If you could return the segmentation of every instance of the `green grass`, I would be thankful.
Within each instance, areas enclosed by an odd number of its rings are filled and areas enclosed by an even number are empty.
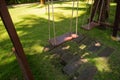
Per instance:
[[[59,63],[59,59],[52,57],[54,56],[48,53],[50,52],[44,52],[42,51],[44,47],[44,46],[48,44],[47,39],[48,41],[48,26],[47,11],[45,6],[42,6],[37,3],[33,3],[35,4],[31,4],[20,6],[10,6],[8,7],[13,21],[18,34],[22,44],[27,57],[28,62],[32,71],[35,80],[68,80],[69,78],[68,76],[63,74],[61,70],[64,67]],[[79,14],[79,21],[78,26],[79,24],[78,32],[84,33],[90,36],[99,40],[104,44],[108,46],[110,46],[116,49],[116,50],[108,59],[96,57],[94,58],[88,58],[90,62],[91,62],[98,68],[98,72],[96,76],[95,75],[95,80],[119,80],[120,78],[120,56],[119,52],[120,52],[119,46],[120,48],[120,43],[118,42],[112,41],[110,37],[112,33],[111,29],[104,30],[100,30],[96,28],[90,31],[85,31],[80,28],[80,25],[85,24],[87,20],[86,20],[89,15],[89,13],[85,13],[86,11],[86,7],[84,3],[80,1]],[[23,80],[23,76],[21,71],[14,54],[13,54],[11,49],[13,46],[1,20],[0,21],[0,80]],[[60,35],[69,32],[70,25],[71,11],[72,7],[71,6],[71,2],[56,2],[54,5],[55,8],[54,13],[55,17],[56,35]],[[111,9],[109,22],[113,23],[114,17],[115,8],[115,4],[111,3]],[[75,31],[75,19],[76,15],[74,12],[74,17],[73,22],[72,31]],[[53,36],[53,30],[51,26],[51,36],[52,38]],[[52,26],[52,15],[51,17],[51,24]],[[74,52],[77,48],[72,49]],[[72,45],[75,46],[76,48],[76,45]]]

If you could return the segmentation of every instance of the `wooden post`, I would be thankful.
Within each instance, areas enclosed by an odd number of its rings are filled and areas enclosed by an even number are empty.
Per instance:
[[[28,65],[26,57],[21,44],[18,36],[13,23],[9,13],[6,5],[4,0],[0,0],[0,15],[3,22],[8,33],[13,44],[15,48],[15,54],[19,64],[21,68],[25,78],[25,80],[34,80],[33,77],[33,76]]]
[[[117,33],[119,29],[120,19],[120,0],[117,0],[116,13],[114,23],[113,31],[113,35],[111,36],[116,37],[117,37]]]

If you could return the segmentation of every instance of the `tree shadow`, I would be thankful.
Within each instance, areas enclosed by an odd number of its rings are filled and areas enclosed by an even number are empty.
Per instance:
[[[44,46],[48,44],[48,40],[47,42],[49,36],[48,27],[48,20],[44,18],[39,17],[35,15],[29,15],[21,19],[23,20],[15,24],[16,25],[16,29],[17,31],[23,46],[29,63],[30,67],[32,70],[35,80],[67,80],[66,76],[63,75],[61,71],[61,69],[63,66],[59,64],[59,59],[54,59],[51,54],[48,53],[50,52],[44,52],[42,51]],[[99,71],[95,79],[97,80],[98,78],[102,80],[107,80],[105,79],[114,80],[119,80],[120,68],[119,69],[120,65],[119,64],[120,60],[118,56],[120,56],[118,53],[120,53],[119,52],[112,55],[109,60],[109,66],[111,70],[111,72],[104,71],[104,70],[101,72]],[[0,72],[1,74],[0,79],[2,80],[11,79],[9,80],[14,80],[17,78],[18,80],[22,80],[23,78],[21,71],[19,68],[19,66],[16,60],[14,60],[10,62],[2,65],[0,65]],[[61,18],[61,20],[59,21],[55,21],[56,29],[57,27],[56,35],[59,35],[69,32],[70,23],[70,19],[65,17],[64,15],[61,15],[57,13],[55,13],[57,16],[57,18]],[[6,52],[11,50],[10,48],[8,51],[7,47],[12,47],[11,43],[10,43],[9,39],[8,39],[1,41],[0,45],[4,47],[5,51]],[[75,33],[75,18],[73,18],[73,25],[72,29]],[[87,32],[79,28],[78,30],[79,32],[88,34],[91,32]],[[67,10],[71,10],[73,8],[71,7],[66,7],[61,9]],[[83,19],[86,14],[83,13],[83,14],[79,16],[79,19]],[[51,37],[54,37],[52,28],[54,27],[51,27]],[[1,60],[4,60],[10,57],[2,57]],[[79,10],[81,10],[85,11],[87,9],[83,8],[79,8]],[[82,25],[82,21],[80,20],[81,22],[78,23],[79,26]],[[77,52],[78,46],[77,47],[75,50],[75,52]],[[113,10],[115,7],[116,6],[112,6]],[[49,25],[52,25],[52,21],[51,19],[51,24]],[[113,77],[110,79],[111,75]],[[94,57],[91,58],[95,58],[95,55]],[[33,5],[36,6],[38,5]],[[31,5],[30,7],[32,7]],[[59,6],[58,8],[60,8]],[[89,57],[91,57],[90,55]],[[52,63],[53,61],[53,65]],[[112,13],[111,14],[112,16]],[[69,25],[66,25],[67,24]],[[4,44],[5,43],[7,44]],[[11,76],[12,75],[14,76]],[[66,79],[63,79],[64,78]]]
[[[55,61],[54,62],[55,65],[58,65],[56,66],[52,65],[54,64],[50,62],[53,61],[51,60],[56,60],[49,55],[51,54],[45,53],[41,54],[37,53],[39,54],[30,55],[26,55],[30,68],[33,74],[35,80],[41,80],[39,79],[44,80],[56,80],[54,79],[60,80],[66,77],[62,74],[60,66],[61,68],[62,66],[60,64],[59,65],[57,61],[55,64]],[[3,80],[24,80],[24,78],[22,72],[16,59],[14,59],[12,60],[0,65],[0,79]],[[14,57],[14,55],[9,56],[11,57],[5,57],[7,58]],[[36,59],[37,57],[37,61]]]

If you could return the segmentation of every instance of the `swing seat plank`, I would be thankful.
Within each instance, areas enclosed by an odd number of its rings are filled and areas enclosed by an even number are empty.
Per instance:
[[[90,30],[95,27],[100,25],[100,24],[95,22],[91,22],[88,24],[81,27],[86,30]]]
[[[64,34],[60,36],[50,39],[49,42],[52,46],[57,46],[67,41],[72,40],[72,38],[71,33],[67,33],[65,34]]]

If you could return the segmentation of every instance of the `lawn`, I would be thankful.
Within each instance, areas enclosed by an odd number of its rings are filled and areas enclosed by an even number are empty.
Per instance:
[[[64,66],[59,63],[59,58],[56,58],[48,52],[43,52],[43,50],[44,46],[48,45],[49,34],[48,29],[48,23],[47,6],[40,5],[39,3],[34,3],[30,4],[18,5],[8,6],[8,8],[10,13],[16,29],[24,49],[29,64],[33,74],[35,80],[69,80],[70,77],[62,73],[61,69],[64,68],[62,67]],[[90,13],[85,10],[90,11],[86,9],[86,7],[85,2],[80,1],[79,8],[78,12],[80,13],[78,15],[79,19],[78,25],[78,31],[79,33],[83,33],[89,36],[89,37],[94,38],[100,41],[105,45],[109,46],[115,49],[115,52],[112,54],[107,58],[102,58],[98,57],[90,58],[88,57],[89,62],[93,63],[93,64],[97,67],[98,71],[94,79],[95,80],[119,80],[120,78],[120,51],[120,42],[116,42],[111,40],[112,29],[102,30],[95,28],[94,29],[90,31],[86,31],[80,28],[82,26],[81,25],[85,24]],[[1,20],[0,21],[0,80],[23,80],[23,76],[15,56],[11,50],[13,46]],[[56,31],[56,35],[58,36],[70,31],[69,29],[70,27],[70,22],[72,6],[72,2],[55,2],[54,7],[55,7],[54,11]],[[112,24],[114,20],[115,10],[116,3],[111,3],[110,17],[108,21]],[[75,20],[76,14],[74,11],[73,22],[72,31],[75,32]],[[52,24],[52,16],[51,16],[50,20],[51,24],[51,38],[54,37],[53,29]],[[50,13],[52,14],[52,10]],[[72,49],[76,50],[75,48]]]

